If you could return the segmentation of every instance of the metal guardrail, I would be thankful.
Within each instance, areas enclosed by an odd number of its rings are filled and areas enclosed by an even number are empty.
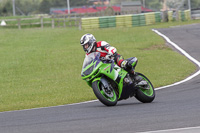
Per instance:
[[[200,10],[193,10],[192,9],[191,14],[192,19],[200,19]]]
[[[193,10],[192,9],[191,14],[200,14],[200,10]]]

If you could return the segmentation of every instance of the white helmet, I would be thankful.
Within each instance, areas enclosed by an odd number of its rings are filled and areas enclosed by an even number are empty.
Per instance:
[[[81,47],[82,45],[83,47],[83,48],[86,53],[90,53],[95,45],[96,45],[96,41],[95,37],[91,34],[86,34],[82,36],[80,40]],[[86,48],[83,46],[85,45],[88,44],[88,47]]]

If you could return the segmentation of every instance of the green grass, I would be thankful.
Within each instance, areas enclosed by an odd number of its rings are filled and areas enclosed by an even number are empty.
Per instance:
[[[97,40],[105,40],[118,49],[118,52],[126,58],[136,56],[139,60],[136,70],[137,71],[142,73],[149,77],[155,87],[157,87],[173,83],[181,80],[185,78],[196,70],[196,66],[185,58],[185,57],[165,46],[165,40],[150,30],[153,28],[169,27],[171,25],[187,24],[184,21],[183,23],[161,24],[150,26],[131,28],[108,29],[81,31],[75,28],[37,29],[25,29],[21,30],[15,29],[6,29],[0,30],[0,92],[0,111],[17,110],[22,109],[33,108],[66,104],[90,100],[97,99],[93,93],[92,89],[87,86],[86,82],[82,80],[80,75],[82,64],[85,54],[79,43],[80,38],[83,34],[88,33],[94,34]]]

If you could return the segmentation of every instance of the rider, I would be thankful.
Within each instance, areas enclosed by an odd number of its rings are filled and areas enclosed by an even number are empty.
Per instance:
[[[134,69],[127,69],[130,68],[130,67],[127,62],[121,55],[117,53],[117,49],[114,47],[110,46],[107,42],[103,41],[101,41],[97,42],[95,38],[92,34],[86,34],[82,36],[80,40],[80,44],[82,45],[84,50],[86,53],[86,55],[88,55],[93,52],[100,52],[101,54],[100,56],[105,58],[108,59],[112,59],[113,56],[114,58],[114,60],[117,65],[125,70],[126,70],[130,73],[134,74]]]

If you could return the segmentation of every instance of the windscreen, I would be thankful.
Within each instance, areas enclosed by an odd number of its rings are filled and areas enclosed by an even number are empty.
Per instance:
[[[87,55],[86,56],[83,63],[82,72],[83,70],[83,69],[89,65],[90,63],[91,65],[91,62],[96,58],[94,57],[99,56],[100,58],[100,53],[98,52],[92,52],[94,53],[89,53],[91,54]]]

